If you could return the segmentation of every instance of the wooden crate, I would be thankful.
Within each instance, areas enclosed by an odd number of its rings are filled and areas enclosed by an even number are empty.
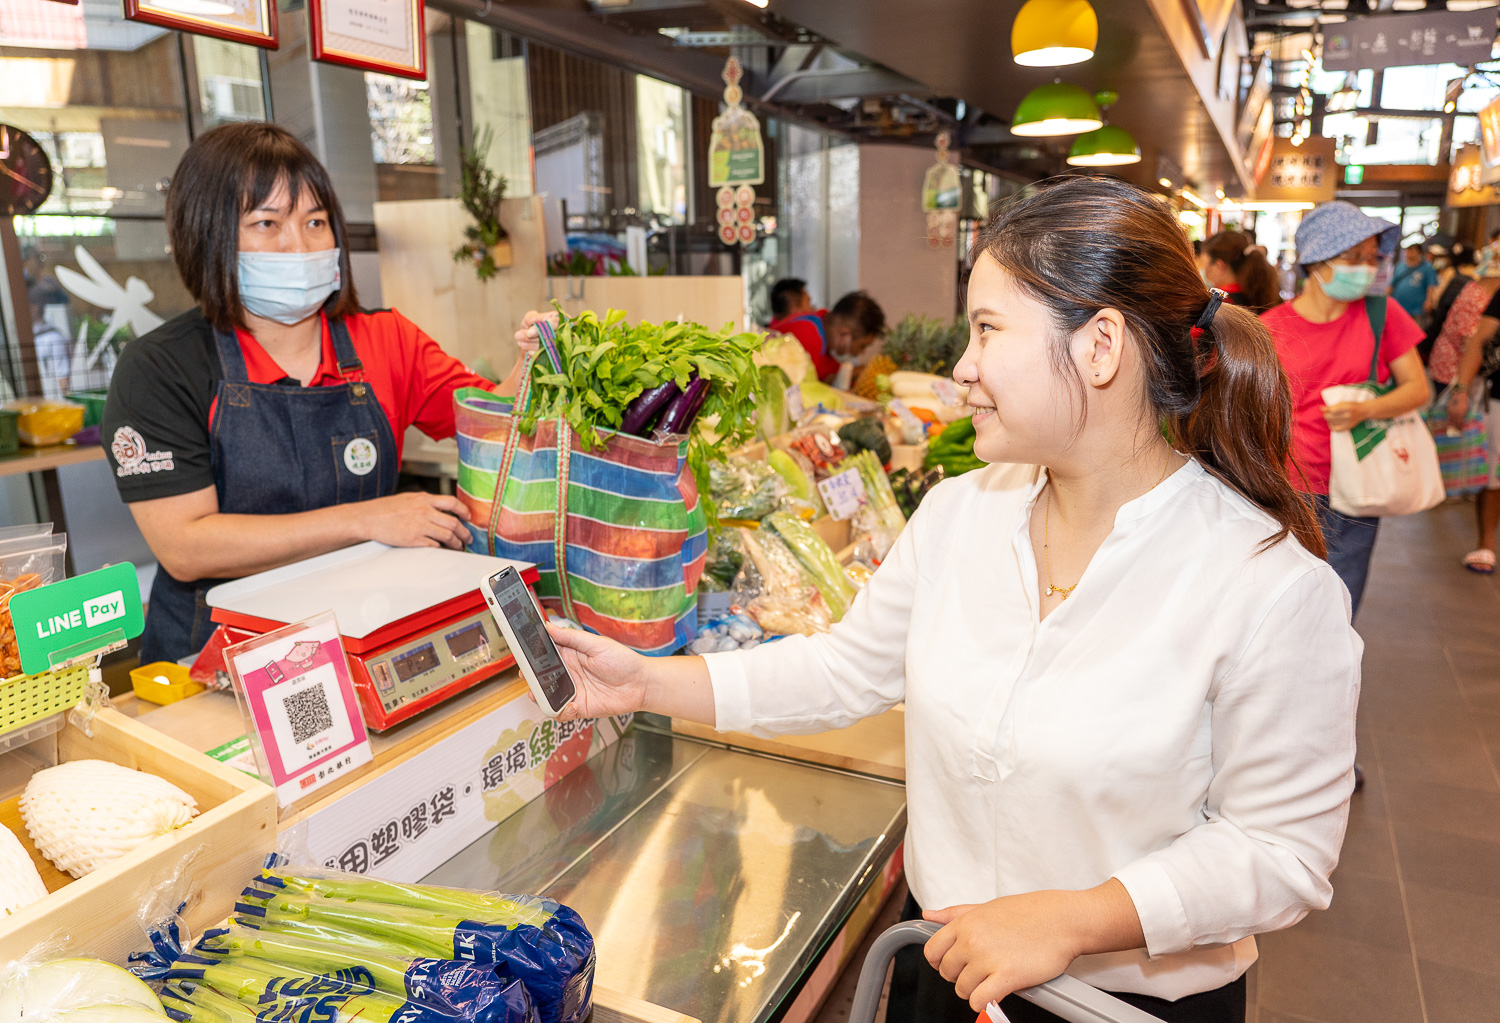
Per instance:
[[[142,907],[181,878],[189,898],[184,920],[192,934],[216,923],[276,843],[276,803],[273,789],[109,708],[94,717],[92,739],[70,724],[42,743],[53,743],[56,763],[87,759],[104,760],[157,775],[180,787],[196,800],[200,814],[184,828],[156,838],[78,880],[58,871],[37,854],[19,818],[19,787],[0,793],[0,822],[13,829],[36,862],[51,895],[0,921],[0,961],[15,961],[49,938],[60,945],[55,951],[124,963],[127,955],[145,947],[146,938],[138,917]]]

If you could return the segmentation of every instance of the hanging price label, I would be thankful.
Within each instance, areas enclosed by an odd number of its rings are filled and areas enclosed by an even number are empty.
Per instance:
[[[793,385],[785,389],[784,398],[785,410],[790,421],[796,423],[801,417],[804,411],[800,389],[800,385]]]
[[[818,483],[818,488],[830,516],[837,521],[851,518],[867,500],[865,487],[858,469],[848,469]]]
[[[956,385],[951,380],[941,378],[934,381],[931,386],[933,391],[939,400],[946,405],[956,407],[961,403]]]

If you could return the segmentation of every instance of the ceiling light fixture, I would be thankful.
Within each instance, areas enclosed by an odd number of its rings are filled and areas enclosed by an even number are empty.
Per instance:
[[[1181,189],[1182,197],[1200,209],[1205,209],[1209,204],[1189,189],[1185,187]]]
[[[1094,55],[1099,34],[1097,15],[1088,0],[1027,0],[1016,16],[1012,26],[1012,49],[1015,62],[1025,66],[1062,66],[1086,61]]]
[[[1075,140],[1066,161],[1069,165],[1088,167],[1113,167],[1137,163],[1142,159],[1138,143],[1128,131],[1113,124],[1105,124],[1095,130],[1084,133]],[[1118,94],[1112,91],[1100,91],[1092,97],[1102,111],[1118,100]]]
[[[1312,202],[1300,201],[1290,201],[1262,200],[1260,201],[1246,201],[1238,204],[1238,208],[1249,211],[1268,212],[1285,212],[1307,210],[1312,209],[1316,204]]]
[[[1033,88],[1022,100],[1012,119],[1011,131],[1016,135],[1030,137],[1050,137],[1091,132],[1104,124],[1098,108],[1092,97],[1080,86],[1057,82]]]

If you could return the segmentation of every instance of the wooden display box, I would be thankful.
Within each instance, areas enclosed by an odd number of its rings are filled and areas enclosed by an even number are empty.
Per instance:
[[[124,963],[128,954],[144,949],[147,938],[138,917],[142,908],[180,878],[188,902],[184,917],[189,932],[196,934],[224,918],[225,910],[276,845],[276,807],[273,789],[109,708],[94,717],[92,739],[72,725],[0,760],[38,756],[45,762],[34,766],[88,759],[104,760],[154,774],[180,787],[197,801],[199,815],[181,829],[149,841],[129,853],[76,880],[59,871],[36,851],[21,821],[18,804],[29,771],[7,771],[7,787],[0,791],[0,821],[20,837],[52,895],[0,920],[0,962],[18,960],[49,939],[60,946],[54,951]]]

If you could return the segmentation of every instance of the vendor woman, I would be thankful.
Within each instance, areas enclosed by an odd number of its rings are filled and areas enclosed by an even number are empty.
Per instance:
[[[141,645],[141,661],[179,660],[202,648],[213,628],[204,594],[215,583],[274,568],[370,539],[391,545],[461,548],[469,540],[465,508],[456,497],[396,491],[402,439],[409,425],[436,439],[454,435],[453,391],[462,386],[492,387],[396,311],[362,311],[351,276],[346,224],[326,170],[295,136],[274,124],[255,122],[220,126],[197,138],[173,175],[165,213],[175,265],[198,306],[125,346],[111,383],[101,431],[120,493],[159,563]]]

